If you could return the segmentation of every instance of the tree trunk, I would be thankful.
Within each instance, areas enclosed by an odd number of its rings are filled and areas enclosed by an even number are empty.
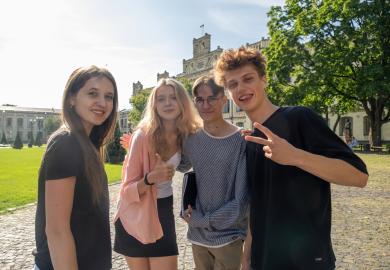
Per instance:
[[[337,114],[337,117],[333,127],[333,132],[337,133],[336,132],[336,129],[340,120],[341,116],[340,114]]]
[[[382,120],[382,115],[383,111],[379,109],[377,108],[379,107],[374,107],[374,110],[369,111],[368,115],[370,120],[370,134],[369,132],[370,138],[370,143],[374,146],[381,146],[382,143],[381,138],[381,128],[383,123]]]
[[[370,132],[372,144],[375,146],[381,146],[382,144],[381,138],[382,136],[381,131],[382,123],[380,117],[379,119],[375,117],[374,119],[371,119],[371,132]]]
[[[387,117],[387,116],[383,119],[382,119],[384,111],[384,105],[380,102],[374,98],[370,98],[367,102],[363,102],[362,104],[370,120],[370,132],[369,137],[370,143],[374,146],[381,146],[382,144],[382,140],[381,142],[382,136],[381,129],[383,124]]]

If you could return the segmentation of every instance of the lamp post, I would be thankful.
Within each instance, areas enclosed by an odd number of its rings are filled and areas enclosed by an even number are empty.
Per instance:
[[[35,121],[34,119],[30,119],[29,122],[30,120],[30,125],[31,129],[30,134],[30,138],[29,138],[30,140],[28,144],[29,148],[30,146],[31,148],[34,143],[33,130],[33,125]]]
[[[35,120],[36,118],[37,126],[37,132],[35,144],[39,147],[42,145],[42,131],[41,131],[43,124],[43,117],[36,117]]]

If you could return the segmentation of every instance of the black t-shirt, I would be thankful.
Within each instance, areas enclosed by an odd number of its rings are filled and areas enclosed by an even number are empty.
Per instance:
[[[335,265],[335,258],[332,248],[330,233],[331,233],[331,200],[330,183],[296,167],[280,165],[264,157],[263,145],[247,142],[247,165],[251,196],[251,209],[250,224],[253,238],[252,247],[251,262],[253,269],[270,270],[301,270],[333,269]],[[263,124],[275,134],[283,138],[296,147],[312,153],[328,157],[344,160],[361,171],[367,173],[366,166],[336,134],[330,130],[323,119],[318,115],[306,107],[282,107],[272,114]],[[256,129],[253,134],[259,137],[266,137]]]
[[[35,264],[42,270],[53,269],[50,257],[47,240],[45,232],[45,181],[56,181],[54,180],[75,176],[76,178],[73,205],[71,216],[71,229],[75,242],[78,265],[79,269],[91,269],[104,270],[111,269],[111,245],[109,219],[109,205],[107,180],[106,178],[103,188],[103,193],[98,205],[94,205],[92,201],[92,193],[90,185],[84,175],[84,167],[82,153],[78,142],[74,136],[67,132],[62,132],[54,138],[50,142],[43,158],[39,174],[38,187],[38,200],[35,225],[36,241]]]

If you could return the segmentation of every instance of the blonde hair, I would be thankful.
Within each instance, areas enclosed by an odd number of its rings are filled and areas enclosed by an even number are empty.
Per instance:
[[[140,129],[147,135],[152,153],[159,153],[163,159],[167,159],[168,145],[163,135],[164,131],[161,117],[157,113],[156,101],[158,89],[163,86],[171,86],[174,90],[177,101],[179,107],[180,113],[176,120],[177,137],[177,141],[176,141],[178,149],[182,149],[182,144],[185,138],[191,134],[195,133],[201,125],[201,122],[197,112],[190,98],[183,85],[177,80],[170,78],[164,78],[159,80],[156,87],[154,87],[150,94],[143,114],[143,118],[137,126],[136,129]]]
[[[231,71],[246,65],[251,64],[254,66],[259,76],[262,77],[266,75],[266,61],[258,49],[242,46],[237,49],[230,49],[223,51],[216,61],[214,68],[214,72],[215,80],[218,85],[225,86],[225,75],[226,71]]]

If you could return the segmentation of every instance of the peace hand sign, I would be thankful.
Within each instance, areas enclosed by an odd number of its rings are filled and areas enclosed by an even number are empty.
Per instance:
[[[297,161],[296,156],[298,149],[293,146],[286,140],[280,137],[273,133],[266,127],[256,122],[255,121],[254,127],[264,133],[267,139],[262,138],[253,136],[245,136],[245,140],[248,141],[263,145],[263,151],[265,152],[264,156],[268,158],[279,164],[284,165],[295,165],[294,163]]]

